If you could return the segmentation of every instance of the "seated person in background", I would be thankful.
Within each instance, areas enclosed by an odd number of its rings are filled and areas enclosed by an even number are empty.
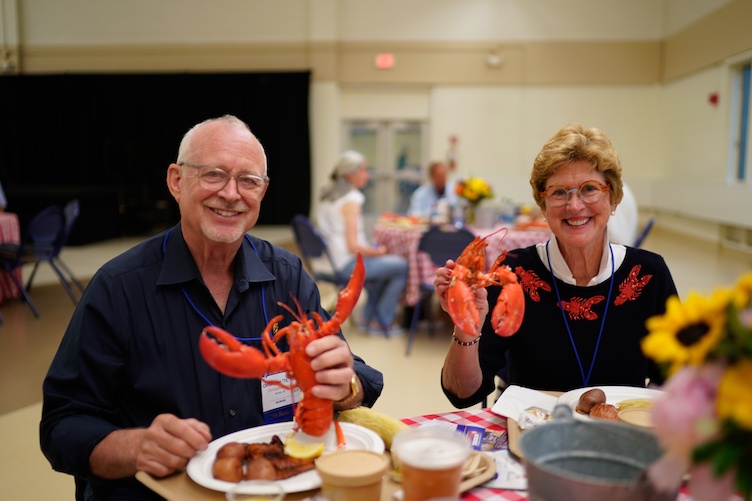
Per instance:
[[[384,246],[375,247],[369,244],[365,235],[362,208],[366,198],[360,190],[367,185],[369,177],[365,157],[357,151],[346,151],[340,157],[335,166],[331,175],[331,183],[323,190],[317,216],[318,226],[326,242],[335,267],[345,275],[349,275],[353,270],[356,254],[360,252],[363,257],[366,270],[366,288],[368,299],[363,315],[362,326],[372,334],[396,336],[403,334],[401,327],[394,323],[398,303],[404,292],[407,281],[407,262],[404,257],[388,253]]]
[[[440,200],[445,199],[448,207],[454,206],[458,200],[451,183],[447,183],[448,168],[446,164],[442,162],[437,161],[431,163],[429,167],[429,182],[423,184],[412,193],[411,197],[408,215],[415,216],[429,217],[436,212]]]
[[[646,358],[641,349],[641,339],[648,334],[644,323],[650,316],[664,314],[667,299],[678,291],[662,256],[643,250],[610,243],[606,230],[610,215],[622,198],[621,165],[610,141],[602,131],[573,124],[562,129],[545,144],[535,160],[530,181],[534,198],[546,217],[553,235],[548,242],[508,252],[505,262],[519,277],[525,302],[524,316],[519,330],[510,337],[501,337],[494,332],[488,312],[495,306],[501,289],[494,287],[476,289],[474,300],[483,325],[469,335],[455,326],[441,376],[443,390],[455,407],[467,407],[481,401],[495,389],[494,376],[506,365],[508,383],[543,390],[567,391],[575,388],[603,385],[645,386],[646,379],[659,384],[663,381],[658,367]],[[436,293],[443,308],[447,309],[446,295],[455,263],[451,260],[436,272]]]
[[[105,264],[94,276],[75,310],[43,384],[43,407],[40,429],[41,448],[55,470],[76,476],[77,499],[161,499],[133,477],[139,469],[159,478],[183,469],[196,452],[205,450],[210,440],[240,430],[266,424],[272,410],[260,380],[230,378],[212,369],[199,354],[199,335],[207,324],[218,325],[257,348],[268,319],[283,313],[282,327],[294,320],[277,302],[281,301],[297,311],[292,297],[298,298],[304,312],[317,312],[327,320],[331,316],[320,306],[319,291],[296,255],[246,233],[255,225],[268,183],[266,156],[262,146],[245,123],[230,115],[202,122],[188,131],[180,144],[177,161],[167,168],[167,184],[180,209],[181,220],[174,228],[148,239]],[[313,341],[306,350],[318,372],[314,395],[333,400],[335,410],[373,404],[383,388],[383,375],[352,354],[341,333]],[[289,345],[283,338],[278,345],[285,352]]]
[[[638,231],[638,208],[636,200],[633,193],[627,184],[623,184],[623,196],[621,201],[612,213],[607,226],[609,239],[613,243],[632,246],[637,239]]]

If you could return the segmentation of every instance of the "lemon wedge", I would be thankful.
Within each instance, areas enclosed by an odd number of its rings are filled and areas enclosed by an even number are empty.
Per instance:
[[[316,442],[304,443],[297,440],[292,432],[286,439],[284,443],[284,451],[288,456],[300,459],[311,459],[319,457],[324,451],[324,442]]]

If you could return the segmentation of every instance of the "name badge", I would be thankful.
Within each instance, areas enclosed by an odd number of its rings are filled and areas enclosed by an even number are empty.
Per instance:
[[[291,390],[269,382],[270,381],[276,381],[282,384],[290,386],[291,381],[283,370],[282,372],[266,375],[261,383],[262,404],[265,422],[269,424],[289,421],[293,419],[293,405],[298,403],[302,397],[302,393],[300,389],[296,387]]]

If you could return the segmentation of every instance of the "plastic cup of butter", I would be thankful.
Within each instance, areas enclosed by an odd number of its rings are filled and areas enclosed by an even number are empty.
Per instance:
[[[626,409],[618,411],[618,420],[622,422],[643,428],[650,428],[654,427],[651,415],[651,410],[643,408],[633,408],[631,409]]]

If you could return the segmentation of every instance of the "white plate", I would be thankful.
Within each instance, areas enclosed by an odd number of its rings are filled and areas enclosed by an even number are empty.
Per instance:
[[[620,402],[628,399],[643,398],[655,398],[663,393],[662,391],[653,389],[636,387],[618,386],[599,386],[576,389],[565,393],[559,397],[556,404],[565,404],[571,408],[574,418],[587,421],[592,419],[587,415],[576,412],[576,407],[579,402],[580,396],[586,391],[596,388],[602,389],[606,396],[606,403],[616,405]]]
[[[268,443],[273,435],[277,435],[283,442],[293,429],[293,422],[285,422],[247,429],[232,433],[212,441],[206,450],[198,453],[188,463],[186,472],[191,479],[202,486],[215,490],[225,492],[239,484],[215,479],[212,474],[212,468],[217,452],[222,445],[231,442],[258,443]],[[345,437],[347,449],[362,449],[382,453],[386,450],[383,440],[374,432],[364,427],[350,423],[340,423]],[[318,488],[321,484],[320,476],[315,469],[278,481],[286,493],[300,492]],[[333,425],[331,430],[322,437],[313,437],[309,439],[318,441],[325,440],[325,454],[336,450],[336,437]],[[267,492],[258,492],[259,487],[249,485],[247,489],[239,489],[238,493],[251,494],[267,494]],[[295,437],[300,441],[305,441],[306,437],[301,435]]]

